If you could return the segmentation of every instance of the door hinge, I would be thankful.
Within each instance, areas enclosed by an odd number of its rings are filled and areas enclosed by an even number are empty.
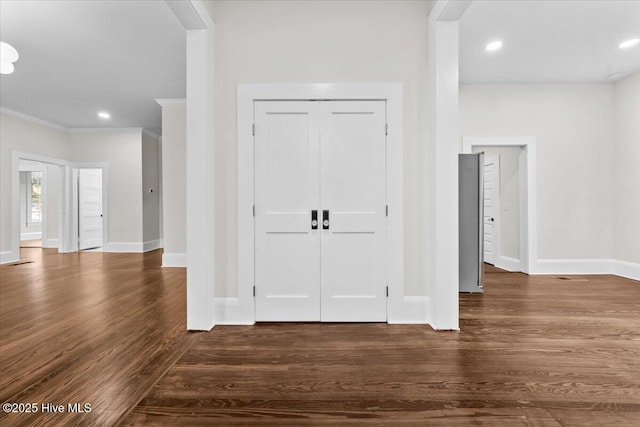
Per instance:
[[[252,124],[252,134],[254,137],[256,133],[255,132],[255,124]]]
[[[253,286],[253,295],[255,298],[256,294],[256,288],[257,287]]]
[[[386,217],[388,217],[389,212],[389,208],[387,204],[386,206]]]
[[[255,217],[255,205],[253,205],[253,211],[252,209],[253,217]]]
[[[386,297],[390,296],[389,295],[389,288],[390,287],[386,286]]]
[[[385,124],[385,135],[388,135],[388,124]]]

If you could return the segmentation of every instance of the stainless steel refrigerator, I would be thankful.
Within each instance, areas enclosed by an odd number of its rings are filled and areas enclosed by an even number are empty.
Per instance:
[[[476,154],[459,154],[459,280],[460,284],[459,291],[475,293],[483,292],[484,265],[483,261],[484,209],[484,153]]]

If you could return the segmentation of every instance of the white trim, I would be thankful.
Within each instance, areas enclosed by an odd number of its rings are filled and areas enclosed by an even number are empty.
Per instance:
[[[16,257],[14,251],[3,251],[1,252],[0,253],[0,264],[2,264],[11,263],[19,261],[19,256]]]
[[[162,260],[162,268],[169,267],[187,267],[187,253],[163,253]]]
[[[53,129],[63,131],[68,131],[68,128],[61,125],[50,122],[39,118],[16,111],[5,107],[0,107],[0,113],[34,123],[43,126]]]
[[[543,275],[579,275],[602,274],[613,274],[613,260],[609,259],[541,259],[537,261],[536,274]]]
[[[613,270],[614,274],[623,277],[635,280],[640,281],[640,263],[635,263],[619,260],[612,260],[613,264]]]
[[[145,129],[143,129],[142,132],[142,134],[153,138],[159,140],[161,139],[160,135],[158,135],[152,132]]]
[[[125,253],[140,253],[144,252],[144,242],[107,242],[102,248],[102,252]]]
[[[536,172],[537,168],[536,143],[536,138],[532,136],[514,136],[512,137],[463,137],[463,153],[471,153],[473,147],[518,147],[522,148],[519,158],[519,192],[520,196],[519,209],[520,235],[520,262],[523,273],[536,274],[538,265],[537,260],[537,207]]]
[[[267,84],[238,84],[237,123],[238,157],[238,303],[232,307],[245,315],[239,316],[244,322],[255,321],[255,301],[253,297],[254,275],[254,219],[253,215],[254,193],[254,157],[252,128],[254,101],[259,100],[387,100],[387,121],[389,128],[387,139],[387,200],[389,207],[389,215],[387,223],[387,280],[389,287],[389,296],[387,300],[387,318],[390,323],[405,317],[404,276],[404,238],[403,215],[404,202],[403,179],[403,88],[401,83],[295,83]]]
[[[186,105],[186,99],[155,99],[155,102],[159,104],[159,105],[163,107],[182,106]]]
[[[238,298],[214,298],[214,302],[216,317],[216,325],[251,325],[255,324],[255,317],[254,312],[250,312],[246,310],[246,305],[241,305]]]
[[[423,256],[427,274],[425,292],[430,298],[430,323],[435,330],[459,330],[459,268],[458,161],[460,141],[459,108],[459,24],[455,18],[460,18],[465,8],[458,8],[451,0],[435,2],[429,15],[427,25],[427,99],[425,120],[426,136],[423,163],[426,170],[425,193],[420,196],[429,201],[424,217],[426,250]]]
[[[143,127],[133,127],[111,128],[93,128],[87,127],[85,128],[69,128],[68,132],[73,134],[82,133],[110,133],[110,132],[114,133],[127,132],[143,132]]]
[[[43,240],[42,245],[43,248],[58,248],[59,246],[59,239],[45,239],[47,240]]]
[[[148,252],[154,250],[156,250],[162,248],[162,240],[159,239],[143,242],[143,252]]]
[[[520,260],[509,257],[504,256],[499,254],[495,267],[512,272],[522,272],[521,264]]]
[[[210,330],[215,324],[215,309],[213,301],[215,289],[215,197],[202,197],[203,194],[213,195],[215,191],[215,163],[214,159],[215,143],[214,129],[215,107],[214,89],[215,85],[215,50],[214,25],[205,6],[201,0],[190,0],[183,2],[167,2],[186,30],[187,57],[186,64],[187,73],[186,122],[186,170],[187,177],[186,212],[187,270],[187,330]]]
[[[42,235],[43,235],[42,231],[38,232],[28,232],[20,233],[20,237],[21,241],[23,240],[27,240],[42,239]]]

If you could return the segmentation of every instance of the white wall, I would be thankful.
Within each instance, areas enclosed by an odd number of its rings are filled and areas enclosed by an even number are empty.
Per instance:
[[[613,223],[614,239],[614,258],[622,261],[640,264],[640,72],[616,83],[614,89],[615,116],[614,175],[614,185],[612,193],[614,194],[614,219]]]
[[[143,243],[143,205],[141,193],[142,185],[142,135],[140,130],[126,131],[104,131],[71,133],[71,160],[75,162],[106,162],[108,166],[108,244],[127,243]]]
[[[236,139],[237,83],[297,82],[401,82],[404,86],[404,133],[405,291],[406,295],[424,295],[426,277],[422,268],[424,209],[419,196],[424,193],[421,183],[420,153],[426,137],[426,127],[423,119],[426,115],[427,19],[431,3],[416,1],[356,1],[334,2],[297,1],[227,2],[206,2],[216,24],[216,135],[215,171],[216,176],[216,247],[225,249],[217,251],[216,266],[216,297],[237,296],[237,158]]]
[[[0,116],[0,252],[6,252],[11,251],[12,237],[19,230],[12,230],[11,219],[12,206],[11,199],[11,172],[12,152],[17,151],[54,158],[65,159],[69,157],[69,134],[63,130],[58,130],[9,115],[2,112]]]
[[[613,255],[612,227],[614,183],[613,176],[614,100],[612,84],[510,84],[506,85],[462,85],[460,89],[461,124],[463,136],[535,136],[537,140],[537,174],[538,259],[610,259]]]
[[[143,132],[142,137],[142,186],[143,210],[143,242],[152,242],[160,239],[160,143],[158,139]]]
[[[471,150],[475,153],[484,152],[486,157],[493,156],[499,157],[500,167],[499,187],[500,195],[500,255],[520,260],[519,249],[520,242],[519,217],[519,156],[522,149],[518,147],[476,147]]]
[[[163,259],[163,265],[180,265],[185,266],[186,242],[186,107],[184,103],[180,105],[165,105],[162,109],[162,140],[161,144],[162,152],[162,186],[164,255],[177,256],[181,259],[168,263]]]

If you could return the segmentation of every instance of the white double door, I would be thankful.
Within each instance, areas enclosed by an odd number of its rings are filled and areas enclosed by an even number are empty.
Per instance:
[[[386,298],[387,294],[385,245],[386,239],[386,101],[263,101],[254,103],[255,135],[255,285],[256,321],[386,321]]]

